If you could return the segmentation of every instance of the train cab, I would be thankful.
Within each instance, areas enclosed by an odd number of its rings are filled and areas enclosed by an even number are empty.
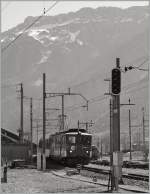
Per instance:
[[[66,137],[67,151],[67,156],[71,158],[73,158],[79,161],[80,159],[82,164],[84,162],[87,163],[88,163],[91,153],[91,147],[92,135],[88,133],[87,132],[82,130],[83,131],[79,131],[75,130],[77,131],[71,132],[66,133]]]

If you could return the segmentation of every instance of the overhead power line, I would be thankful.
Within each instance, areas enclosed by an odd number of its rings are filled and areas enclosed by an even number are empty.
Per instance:
[[[149,61],[149,57],[144,55],[144,56],[138,58],[134,60],[129,63],[127,63],[121,67],[123,68],[123,69],[127,66],[131,64],[135,64],[139,62],[137,61],[142,61],[140,60],[144,59],[144,61],[140,63],[137,67],[138,68],[139,68],[143,65],[148,61]],[[76,84],[69,87],[72,88],[79,87],[85,84],[88,84],[91,80],[96,81],[101,78],[98,76],[97,75],[94,79],[93,77],[89,79],[78,84]],[[123,71],[122,71],[123,73],[125,72]]]
[[[89,99],[88,103],[90,104],[102,101],[109,98],[108,96],[100,95],[101,96],[97,96],[93,98]],[[72,111],[78,109],[82,107],[81,105],[79,106],[73,106],[75,105],[67,107],[66,108],[65,110]],[[130,84],[126,86],[122,89],[124,89],[124,92],[126,92],[126,90],[130,89],[134,86],[132,85],[135,84],[135,83],[131,84]],[[146,86],[139,88],[133,90],[135,91],[128,91],[128,93],[134,92],[140,90],[144,89],[145,88],[147,87]],[[75,104],[78,105],[80,104]]]
[[[54,3],[41,15],[37,18],[28,26],[24,29],[22,33],[21,33],[7,45],[3,48],[2,47],[2,52],[3,52],[7,49],[20,37],[24,34],[24,32],[31,28],[35,23],[41,19],[44,15],[55,7],[58,2],[59,1],[55,1],[55,3]]]
[[[148,60],[149,62],[149,58],[147,58],[136,68],[139,68],[144,65]]]

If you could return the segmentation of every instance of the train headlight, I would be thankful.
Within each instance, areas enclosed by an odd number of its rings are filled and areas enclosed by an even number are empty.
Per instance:
[[[86,153],[88,154],[89,152],[87,149]]]
[[[75,150],[75,146],[71,146],[71,150],[74,151]]]
[[[72,150],[70,150],[70,153],[72,153]]]

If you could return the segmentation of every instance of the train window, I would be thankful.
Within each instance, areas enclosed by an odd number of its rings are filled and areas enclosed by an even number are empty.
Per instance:
[[[68,142],[72,144],[72,143],[75,144],[76,142],[76,137],[74,136],[69,136],[68,138]]]
[[[87,136],[82,136],[82,141],[80,142],[84,145],[91,145],[91,136],[89,136],[85,135]]]

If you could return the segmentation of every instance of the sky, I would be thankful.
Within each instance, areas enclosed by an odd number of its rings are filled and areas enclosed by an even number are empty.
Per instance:
[[[44,9],[48,9],[54,2],[44,0],[42,1],[30,1],[32,2],[26,1],[7,1],[1,0],[1,30],[2,32],[14,27],[20,23],[24,22],[25,18],[28,16],[38,16],[42,14]],[[69,1],[60,1],[53,9],[49,11],[46,15],[56,15],[62,13],[67,13],[71,11],[76,11],[83,7],[89,7],[96,8],[102,6],[110,6],[124,8],[122,9],[127,8],[131,6],[143,6],[148,5],[148,1]]]

